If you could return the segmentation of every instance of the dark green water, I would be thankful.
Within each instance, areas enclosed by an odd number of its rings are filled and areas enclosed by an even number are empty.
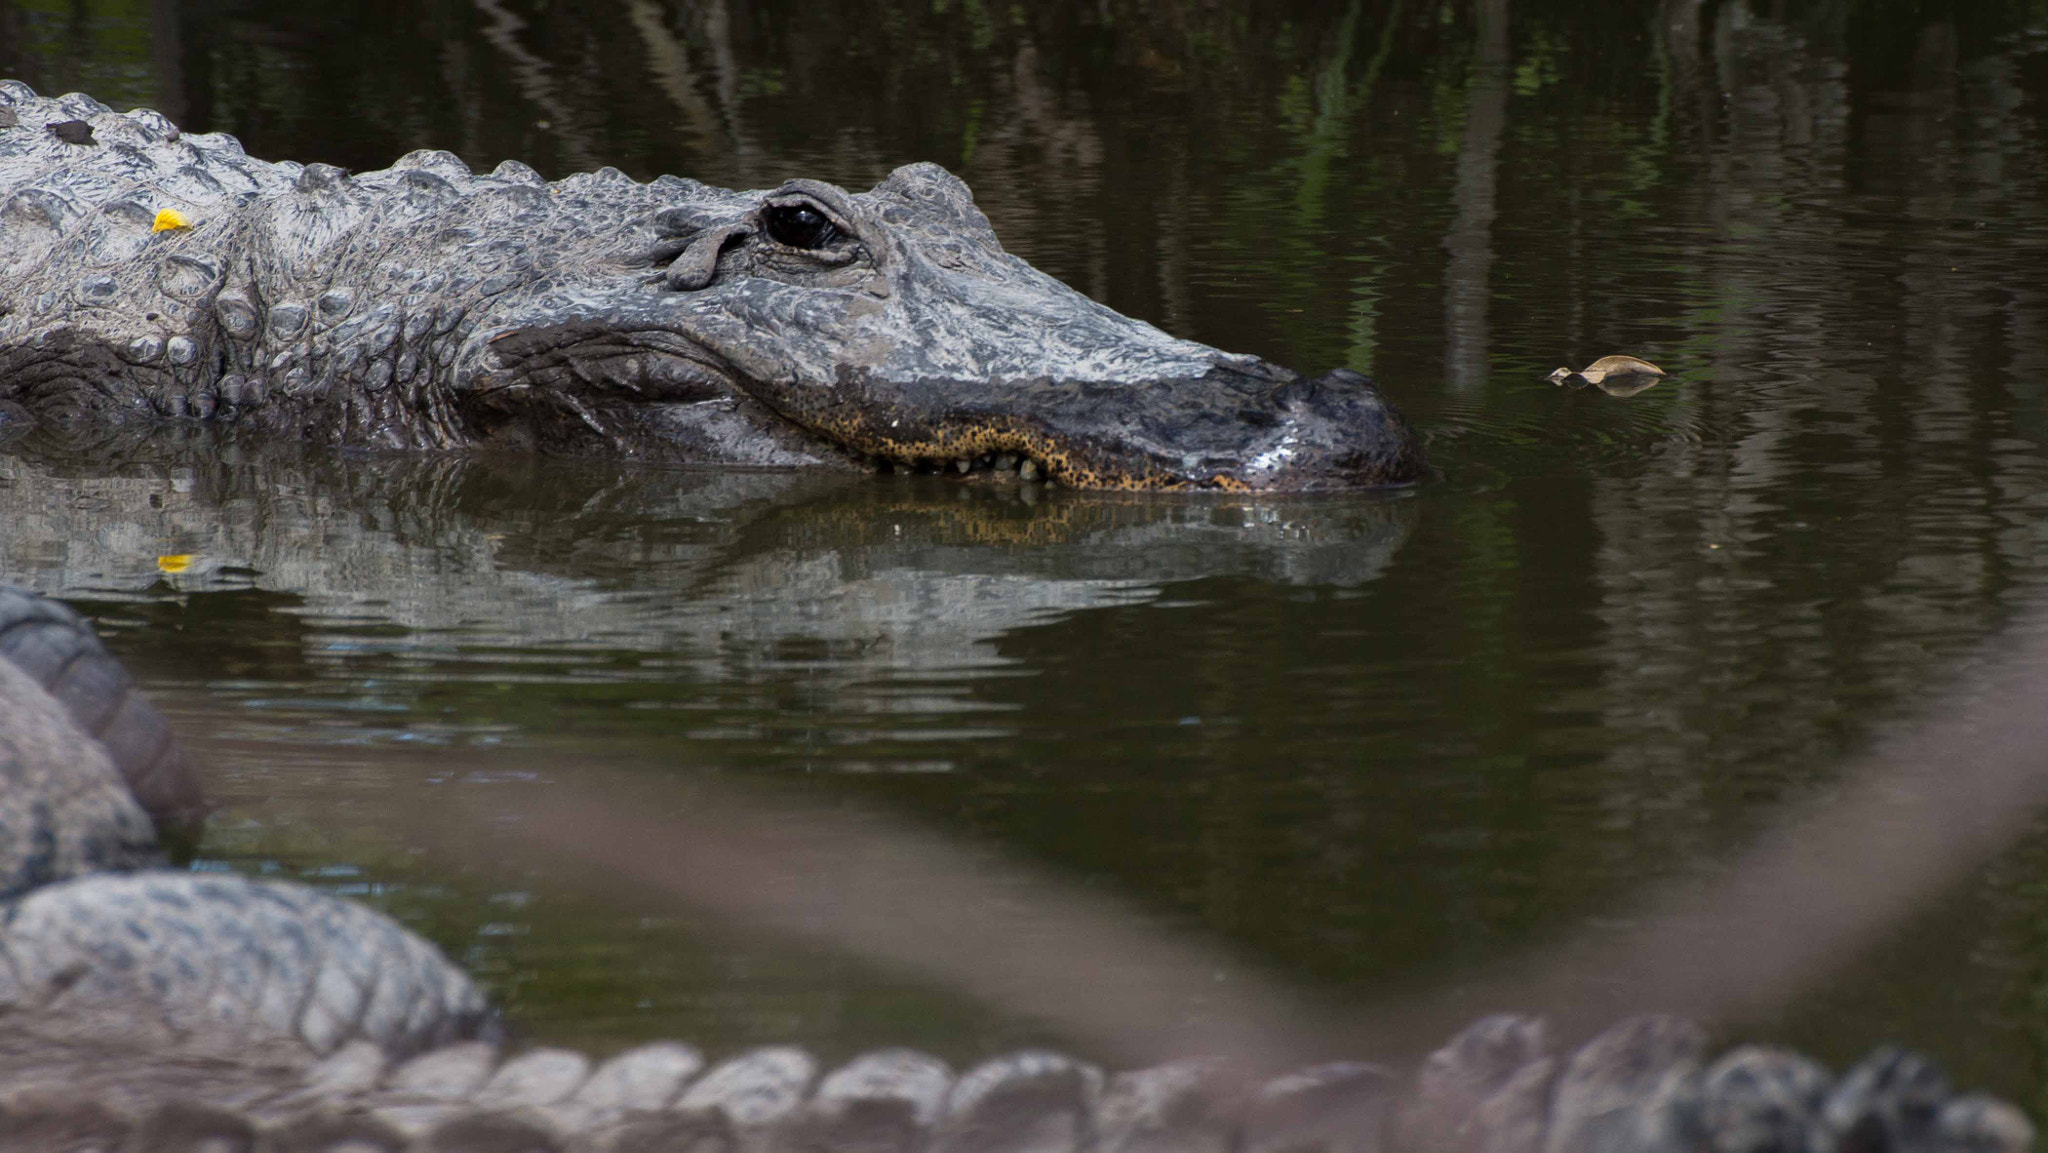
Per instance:
[[[658,785],[716,778],[895,816],[1043,867],[1342,1002],[1447,985],[1609,917],[1652,880],[1710,874],[1788,807],[1853,787],[1857,754],[1939,712],[1940,692],[2048,590],[2048,3],[1489,1],[1215,6],[1186,2],[827,4],[421,2],[317,5],[0,2],[0,73],[238,134],[254,154],[374,168],[420,146],[562,174],[603,164],[751,188],[803,174],[864,188],[901,162],[934,159],[965,177],[1008,248],[1119,309],[1204,342],[1316,371],[1342,364],[1371,374],[1427,435],[1438,478],[1406,493],[1292,501],[1017,493],[912,476],[846,480],[638,469],[560,460],[350,457],[199,443],[19,444],[0,460],[0,576],[79,602],[212,759],[216,816],[203,863],[306,877],[379,902],[474,967],[530,1037],[608,1047],[673,1034],[727,1046],[797,1037],[833,1052],[907,1041],[965,1058],[1060,1030],[847,954],[641,897],[569,895],[542,854],[431,854],[410,812],[457,789],[517,793],[601,762]],[[1901,1039],[2039,1112],[2048,1097],[2048,838],[2032,832],[1900,919],[1878,940],[1722,1027],[1841,1059]],[[1630,397],[1549,384],[1545,372],[1620,351],[1657,361],[1672,377]]]

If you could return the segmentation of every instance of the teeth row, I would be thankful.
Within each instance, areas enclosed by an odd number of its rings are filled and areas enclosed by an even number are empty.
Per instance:
[[[1018,480],[1029,482],[1053,483],[1050,471],[1038,461],[1012,453],[995,453],[972,458],[962,457],[949,460],[941,458],[921,458],[913,460],[894,460],[877,457],[874,462],[882,473],[900,472],[924,475],[990,473],[1014,473]]]

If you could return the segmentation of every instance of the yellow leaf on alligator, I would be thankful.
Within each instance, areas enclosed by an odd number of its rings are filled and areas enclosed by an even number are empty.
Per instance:
[[[192,554],[169,554],[158,556],[156,563],[160,571],[169,574],[176,574],[185,572],[190,568],[195,558]]]
[[[152,231],[157,232],[180,229],[190,229],[191,223],[188,218],[178,210],[166,208],[161,210],[156,214]]]

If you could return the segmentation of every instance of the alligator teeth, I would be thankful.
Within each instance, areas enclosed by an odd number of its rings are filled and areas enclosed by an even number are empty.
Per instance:
[[[924,457],[894,458],[849,451],[851,458],[858,464],[871,464],[881,474],[901,473],[930,476],[973,475],[979,473],[1005,473],[1023,481],[1049,485],[1056,483],[1049,467],[1031,458],[1014,452],[986,453],[971,457]]]

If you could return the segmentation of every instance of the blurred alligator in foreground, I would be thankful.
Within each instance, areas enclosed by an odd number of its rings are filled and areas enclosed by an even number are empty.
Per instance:
[[[1011,1151],[1346,1153],[1377,1150],[1564,1151],[2022,1151],[2032,1144],[2031,1124],[2012,1106],[1981,1095],[1956,1095],[1930,1063],[1898,1050],[1880,1050],[1838,1079],[1799,1055],[1748,1045],[1709,1061],[1701,1030],[1673,1017],[1635,1017],[1571,1052],[1551,1052],[1540,1021],[1505,1014],[1480,1020],[1406,1076],[1376,1065],[1340,1061],[1264,1078],[1221,1061],[1189,1060],[1117,1074],[1047,1051],[1000,1056],[961,1074],[914,1050],[876,1051],[829,1072],[801,1048],[761,1048],[712,1064],[688,1044],[652,1043],[597,1063],[574,1051],[540,1047],[511,1055],[483,994],[433,947],[371,910],[297,884],[161,869],[156,827],[190,837],[203,813],[195,771],[165,722],[72,610],[31,594],[0,589],[0,1061],[0,1149],[444,1150]]]
[[[119,115],[83,94],[45,100],[17,81],[0,81],[0,422],[230,421],[294,439],[410,450],[501,445],[684,462],[1002,472],[1085,487],[1300,491],[1411,483],[1425,470],[1418,438],[1369,381],[1343,368],[1315,378],[1165,334],[1096,303],[1003,250],[963,182],[931,163],[902,167],[866,194],[799,179],[768,192],[731,192],[668,176],[642,185],[609,168],[550,183],[515,161],[478,176],[447,151],[415,151],[379,173],[253,160],[230,135],[185,133],[148,109]]]

